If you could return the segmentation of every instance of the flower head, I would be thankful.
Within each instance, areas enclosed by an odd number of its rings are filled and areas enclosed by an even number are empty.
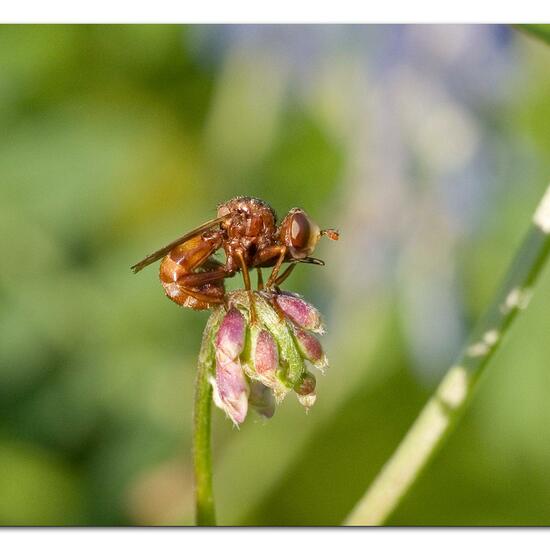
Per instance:
[[[323,333],[324,329],[320,314],[314,307],[296,294],[267,291],[253,292],[251,301],[249,292],[238,290],[227,294],[227,309],[215,312],[221,318],[220,323],[212,324],[211,333],[207,335],[214,349],[215,369],[210,378],[213,389],[213,400],[237,426],[246,419],[249,406],[267,419],[274,415],[276,403],[280,403],[289,392],[293,391],[307,411],[316,401],[315,378],[306,368],[308,363],[324,372],[328,364],[320,343],[313,333]]]

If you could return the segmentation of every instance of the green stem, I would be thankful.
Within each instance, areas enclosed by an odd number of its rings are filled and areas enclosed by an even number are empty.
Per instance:
[[[500,291],[479,323],[456,360],[392,456],[346,520],[346,525],[379,525],[384,523],[410,489],[462,415],[479,383],[480,377],[518,313],[526,307],[532,292],[532,288],[546,261],[550,250],[550,186],[535,212],[532,225],[510,268]]]
[[[212,388],[208,378],[213,375],[215,362],[213,346],[213,341],[216,329],[219,324],[223,308],[218,308],[213,311],[204,330],[198,363],[195,387],[194,406],[193,443],[195,486],[196,525],[201,526],[216,525],[215,514],[215,506],[212,483],[211,432],[211,414]]]

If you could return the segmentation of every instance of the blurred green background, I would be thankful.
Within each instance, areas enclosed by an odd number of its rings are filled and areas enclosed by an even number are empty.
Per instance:
[[[321,226],[340,228],[339,243],[322,242],[317,251],[327,267],[301,266],[285,284],[319,306],[326,315],[329,333],[323,339],[332,367],[318,382],[318,402],[307,417],[291,395],[268,423],[251,416],[238,431],[214,409],[215,490],[220,524],[257,525],[333,525],[341,522],[391,453],[452,360],[467,332],[488,303],[522,235],[550,176],[550,48],[508,26],[0,26],[0,523],[6,525],[158,525],[192,523],[191,414],[195,362],[207,313],[178,308],[164,297],[155,266],[134,277],[128,267],[151,251],[213,216],[218,203],[238,194],[260,196],[282,215],[292,207],[303,206]],[[532,303],[498,353],[465,419],[389,522],[398,525],[485,525],[550,524],[550,312],[550,274],[545,273]]]

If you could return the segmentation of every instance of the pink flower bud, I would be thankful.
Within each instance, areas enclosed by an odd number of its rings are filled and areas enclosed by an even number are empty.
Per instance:
[[[300,327],[307,330],[319,333],[323,333],[324,329],[321,316],[317,309],[298,296],[290,293],[281,293],[276,296],[276,302],[287,318]]]
[[[235,307],[231,307],[225,316],[219,328],[216,338],[216,351],[222,351],[229,359],[235,359],[239,356],[243,349],[245,340],[246,324],[244,317]]]
[[[216,377],[213,396],[215,404],[227,414],[235,424],[243,424],[248,408],[248,385],[245,377],[240,365],[234,361],[230,361],[223,366],[218,363],[216,366]]]
[[[299,328],[295,327],[294,330],[294,335],[300,352],[303,357],[311,362],[314,366],[322,371],[329,365],[320,343],[316,337]]]
[[[243,349],[245,340],[246,324],[244,316],[233,306],[224,317],[220,325],[215,341],[216,371],[213,397],[216,405],[224,410],[235,424],[239,424],[243,422],[246,416],[248,407],[248,384],[239,360],[239,356]]]
[[[277,345],[272,335],[266,330],[262,329],[257,336],[254,353],[254,367],[257,374],[261,379],[267,382],[275,380],[276,373],[279,361]],[[270,385],[268,382],[266,385]]]
[[[256,381],[251,381],[250,387],[249,404],[257,413],[266,418],[271,418],[275,411],[275,400],[273,395],[269,388],[265,386],[260,382]]]

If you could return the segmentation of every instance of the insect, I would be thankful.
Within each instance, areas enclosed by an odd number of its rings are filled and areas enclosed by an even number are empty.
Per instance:
[[[223,303],[225,294],[224,281],[241,270],[245,288],[252,296],[250,270],[258,269],[258,289],[264,289],[261,268],[272,267],[271,273],[265,285],[266,289],[278,288],[298,263],[325,265],[322,261],[311,256],[321,236],[325,235],[334,241],[340,237],[338,231],[333,229],[319,229],[318,225],[300,208],[292,208],[278,226],[274,210],[263,200],[250,197],[237,197],[219,205],[216,218],[205,223],[146,257],[131,268],[136,273],[163,257],[160,267],[160,279],[168,297],[179,305],[199,310]],[[226,258],[225,265],[212,256],[220,249],[224,250]],[[284,263],[289,264],[284,271],[279,273]]]

